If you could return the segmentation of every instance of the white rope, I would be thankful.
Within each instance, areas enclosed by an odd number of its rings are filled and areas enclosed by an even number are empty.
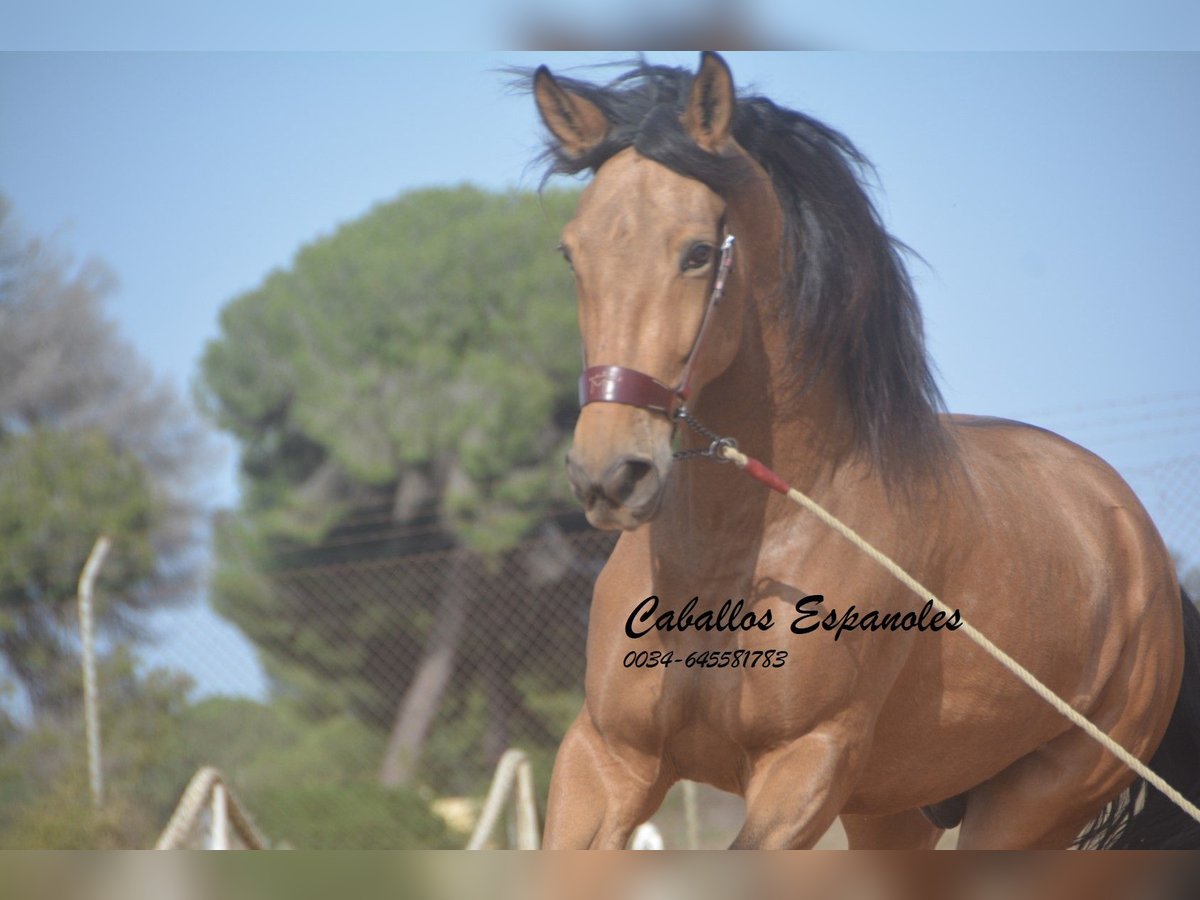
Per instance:
[[[1024,667],[966,621],[962,619],[961,631],[1057,711],[1081,729],[1148,783],[1155,787],[1196,821],[1200,823],[1200,809],[1132,754],[1051,690]],[[801,491],[790,487],[786,496],[807,509],[857,547],[923,600],[930,599],[936,609],[948,616],[955,612],[887,556]],[[728,445],[721,447],[722,455],[744,470],[751,459]]]
[[[637,851],[661,851],[665,849],[665,843],[661,831],[651,822],[645,822],[638,826],[631,837],[629,849]]]
[[[186,788],[169,822],[157,841],[155,849],[160,850],[180,849],[184,845],[210,798],[214,799],[214,845],[227,842],[224,823],[226,819],[246,847],[253,850],[267,849],[268,842],[256,826],[218,770],[212,767],[204,767],[197,771]]]
[[[471,850],[483,849],[496,827],[506,802],[511,796],[514,800],[517,824],[517,849],[538,849],[540,841],[531,763],[523,751],[514,748],[506,751],[499,762],[480,817],[466,849]]]

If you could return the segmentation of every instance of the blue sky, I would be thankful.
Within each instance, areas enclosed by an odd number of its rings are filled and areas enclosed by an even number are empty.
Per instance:
[[[927,319],[930,344],[951,409],[1027,419],[1065,433],[1129,472],[1195,452],[1200,444],[1200,378],[1195,365],[1200,327],[1199,229],[1200,55],[1185,53],[942,53],[729,53],[734,75],[780,102],[812,113],[848,134],[878,164],[880,206],[891,229],[925,258],[912,267]],[[560,68],[612,58],[608,53],[261,53],[0,54],[0,184],[28,232],[55,235],[64,249],[107,260],[121,280],[109,310],[142,355],[186,390],[222,305],[289,262],[298,247],[407,189],[468,181],[494,188],[537,185],[538,174],[525,169],[540,136],[531,101],[506,90],[500,66],[546,62]],[[191,669],[207,691],[262,689],[245,645],[200,605],[163,623],[168,638],[150,658]],[[210,480],[214,505],[237,502],[231,454]],[[652,54],[653,59],[694,65],[695,53]]]

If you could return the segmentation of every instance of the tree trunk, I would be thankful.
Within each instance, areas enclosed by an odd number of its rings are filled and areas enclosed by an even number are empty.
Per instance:
[[[509,723],[513,712],[519,700],[511,683],[512,676],[511,667],[496,654],[490,654],[483,662],[483,680],[487,713],[484,740],[484,753],[489,765],[495,765],[511,744]]]
[[[454,565],[443,586],[434,623],[411,682],[401,701],[380,769],[380,782],[387,787],[405,786],[412,780],[432,724],[452,676],[469,606],[469,574],[472,569],[472,556],[466,551],[461,551],[455,555]]]

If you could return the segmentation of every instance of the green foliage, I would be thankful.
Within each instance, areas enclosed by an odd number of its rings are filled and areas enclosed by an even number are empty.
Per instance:
[[[46,715],[0,750],[0,846],[22,849],[108,849],[124,847],[149,847],[168,818],[189,765],[180,726],[191,684],[186,678],[159,670],[139,675],[129,650],[119,647],[99,668],[98,676],[104,687],[101,721],[104,755],[105,803],[99,812],[91,808],[81,715]]]
[[[152,847],[190,778],[203,765],[217,765],[270,839],[299,848],[402,849],[460,846],[464,839],[448,831],[420,796],[410,791],[389,791],[373,783],[382,737],[345,715],[313,722],[288,703],[263,704],[243,699],[211,698],[189,705],[189,681],[158,669],[139,676],[130,653],[120,649],[101,667],[105,801],[101,810],[92,810],[88,784],[81,717],[47,717],[0,747],[0,846],[12,849],[103,849]]]
[[[563,434],[555,419],[571,406],[578,342],[569,275],[552,249],[575,198],[563,192],[490,194],[471,187],[411,192],[300,251],[289,271],[273,273],[260,288],[231,302],[221,313],[221,336],[209,345],[202,362],[201,397],[219,424],[236,435],[242,444],[247,510],[261,529],[280,537],[312,542],[375,487],[389,492],[407,467],[424,471],[448,494],[442,510],[454,531],[469,545],[487,553],[510,546],[564,493],[546,473],[548,460],[557,466]]]
[[[38,716],[56,711],[56,705],[70,701],[59,691],[59,674],[77,658],[72,600],[81,568],[98,535],[107,533],[114,541],[98,583],[96,620],[102,635],[122,641],[137,635],[138,613],[189,599],[196,562],[193,528],[197,511],[190,493],[193,473],[204,456],[204,440],[191,410],[181,403],[171,387],[150,374],[103,313],[102,303],[114,277],[98,262],[77,266],[66,256],[18,231],[5,198],[0,195],[0,548],[0,655]]]
[[[485,735],[488,715],[484,693],[477,688],[454,697],[428,741],[422,775],[428,783],[437,785],[439,792],[447,795],[481,797],[485,795],[494,774],[495,760],[487,757]],[[531,761],[538,796],[546,796],[559,741],[578,714],[583,700],[581,682],[569,688],[555,688],[527,677],[517,679],[526,714],[537,722],[546,739],[538,742],[526,731],[518,744]]]
[[[181,726],[191,761],[216,765],[241,789],[252,791],[266,787],[286,787],[309,783],[343,783],[371,773],[378,760],[381,736],[345,715],[316,721],[304,715],[295,705],[282,700],[268,705],[241,698],[209,698],[191,706]]]
[[[450,832],[422,798],[412,791],[386,789],[375,783],[374,775],[382,748],[382,736],[344,714],[322,721],[313,721],[285,702],[263,705],[250,700],[215,698],[200,702],[189,710],[181,727],[189,758],[198,766],[201,760],[217,766],[228,777],[262,829],[276,843],[282,842],[299,849],[394,849],[459,847],[463,840]]]
[[[544,665],[530,647],[562,648],[563,601],[549,576],[534,584],[514,547],[558,512],[573,508],[560,462],[575,418],[579,341],[571,275],[553,248],[577,201],[574,192],[495,193],[465,187],[413,191],[299,250],[290,266],[225,306],[219,336],[205,349],[198,386],[200,401],[216,422],[240,441],[243,480],[243,508],[218,521],[213,606],[255,641],[279,695],[302,698],[307,714],[318,719],[348,712],[380,731],[391,726],[448,592],[468,596],[473,625],[489,634],[488,646],[456,647],[460,670],[449,687],[458,719],[474,678],[489,677],[511,684],[523,667]],[[321,580],[331,565],[455,548],[466,550],[408,577]],[[520,693],[509,689],[488,700],[493,745],[513,714],[543,737],[551,733]],[[481,759],[494,751],[460,744],[443,762],[447,774],[467,751]],[[492,596],[490,580],[506,572],[503,596]],[[404,521],[424,527],[393,536],[388,529]],[[564,688],[543,670],[538,689]],[[463,726],[477,741],[485,726],[477,721]],[[447,788],[462,778],[438,779]]]
[[[144,469],[133,456],[116,452],[107,438],[98,431],[55,431],[36,429],[0,442],[0,561],[0,649],[25,685],[36,708],[64,702],[55,673],[74,657],[73,647],[64,641],[61,625],[75,622],[75,595],[78,576],[97,536],[107,533],[113,540],[113,551],[101,572],[97,594],[97,621],[102,625],[119,620],[123,607],[107,601],[151,579],[157,562],[151,535],[159,508]]]
[[[156,824],[143,807],[131,802],[126,794],[111,797],[101,810],[93,809],[88,799],[86,774],[76,769],[61,780],[47,786],[46,793],[13,812],[11,826],[0,835],[4,847],[9,849],[98,850],[131,849],[147,849],[152,848]]]
[[[40,429],[9,438],[0,448],[0,540],[7,550],[0,562],[0,589],[6,596],[33,582],[46,594],[60,598],[73,597],[80,569],[97,534],[127,536],[118,552],[101,573],[106,583],[118,586],[122,581],[144,577],[154,562],[147,531],[156,510],[144,470],[135,458],[117,453],[103,434],[97,431],[57,432]]]
[[[256,791],[255,809],[260,823],[269,834],[286,835],[287,842],[298,849],[353,849],[357,850],[436,849],[461,848],[461,841],[451,836],[444,823],[431,812],[423,800],[410,791],[384,788],[376,784],[361,781],[343,785],[313,784]]]

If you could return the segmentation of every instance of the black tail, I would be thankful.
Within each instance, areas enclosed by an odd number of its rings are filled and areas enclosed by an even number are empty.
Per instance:
[[[1076,846],[1109,849],[1200,849],[1200,824],[1140,777],[1132,786],[1102,812],[1077,839]],[[1181,590],[1183,606],[1184,672],[1178,699],[1165,735],[1149,764],[1152,770],[1195,804],[1200,802],[1200,611]]]

